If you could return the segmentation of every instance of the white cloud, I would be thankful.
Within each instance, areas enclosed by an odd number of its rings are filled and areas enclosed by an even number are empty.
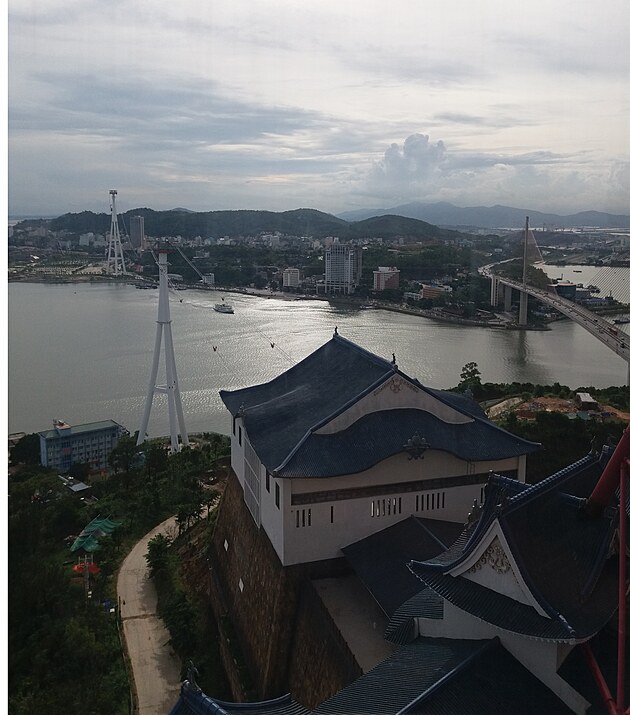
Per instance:
[[[183,204],[199,209],[259,206],[293,208],[296,203],[337,212],[364,200],[378,206],[393,197],[447,196],[454,201],[521,203],[572,204],[571,209],[625,210],[627,190],[630,43],[626,39],[630,8],[625,0],[608,0],[605,12],[585,0],[530,0],[526,7],[517,1],[397,0],[385,6],[372,0],[302,2],[298,0],[243,0],[236,3],[152,0],[11,0],[9,14],[10,212],[63,212],[72,200],[93,207],[113,184],[157,208]]]

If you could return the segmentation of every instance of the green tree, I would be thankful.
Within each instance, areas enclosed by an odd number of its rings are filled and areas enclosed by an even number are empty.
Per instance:
[[[158,534],[149,541],[146,558],[150,571],[151,578],[165,572],[168,568],[169,549],[171,542],[169,538],[163,534]]]
[[[481,374],[476,362],[472,361],[465,364],[460,375],[460,384],[457,386],[464,389],[469,387],[472,389],[477,386],[481,386]]]
[[[10,450],[10,460],[12,464],[40,464],[40,440],[37,432],[23,436]]]

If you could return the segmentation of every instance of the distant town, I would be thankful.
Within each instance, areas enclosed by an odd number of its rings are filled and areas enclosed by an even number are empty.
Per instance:
[[[250,211],[193,213],[182,209],[161,212],[140,208],[119,215],[121,249],[125,259],[125,270],[113,277],[108,269],[107,253],[110,240],[109,215],[84,212],[51,219],[25,219],[9,226],[9,281],[79,281],[124,280],[145,288],[156,285],[157,267],[153,250],[166,242],[175,249],[169,257],[169,278],[173,287],[252,291],[272,296],[320,298],[351,301],[366,307],[381,307],[409,311],[449,322],[465,321],[492,327],[512,327],[510,315],[498,314],[491,304],[487,279],[478,274],[478,267],[495,262],[507,276],[519,276],[518,258],[522,258],[522,229],[469,229],[465,231],[441,228],[404,216],[378,216],[352,222],[309,209],[281,213]],[[533,231],[543,260],[549,264],[630,267],[630,230],[587,227],[560,229],[545,226]],[[596,309],[617,309],[619,305],[597,285],[562,285],[562,294]],[[528,327],[539,328],[560,315],[532,299],[528,307]],[[542,288],[549,282],[541,270],[531,266],[531,280]]]

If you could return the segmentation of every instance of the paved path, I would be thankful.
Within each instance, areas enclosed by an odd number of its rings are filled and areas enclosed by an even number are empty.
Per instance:
[[[145,557],[148,543],[158,533],[170,532],[176,529],[174,516],[159,525],[139,541],[125,559],[120,570],[117,583],[117,590],[120,601],[123,628],[137,693],[138,715],[167,715],[177,699],[180,687],[180,661],[174,656],[168,643],[170,635],[157,615],[157,595],[153,584],[148,578],[148,568]]]

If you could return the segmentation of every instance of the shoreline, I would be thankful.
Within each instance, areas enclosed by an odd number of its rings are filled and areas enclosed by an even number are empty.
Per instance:
[[[367,305],[361,299],[336,297],[332,298],[318,295],[307,295],[277,291],[271,292],[267,289],[244,288],[185,284],[182,292],[188,290],[198,290],[203,292],[234,293],[246,296],[281,300],[289,302],[311,301],[324,301],[332,305],[354,307],[358,310],[370,310],[377,309],[420,317],[441,323],[498,330],[537,331],[547,331],[551,330],[548,324],[522,326],[497,317],[486,320],[470,319],[436,312],[432,309],[414,308],[372,301]],[[136,286],[148,280],[139,276],[114,276],[86,274],[78,275],[59,276],[54,278],[30,276],[26,277],[9,276],[8,283],[31,283],[59,285],[78,283],[121,283],[132,286]],[[613,314],[626,312],[630,307],[622,305],[593,311],[595,313]],[[565,318],[561,316],[550,322],[556,322]]]

